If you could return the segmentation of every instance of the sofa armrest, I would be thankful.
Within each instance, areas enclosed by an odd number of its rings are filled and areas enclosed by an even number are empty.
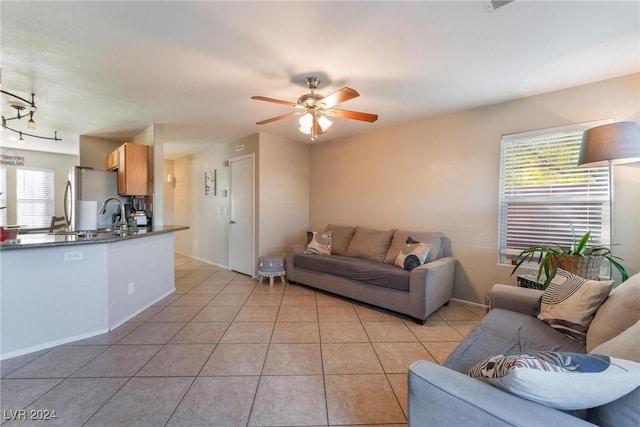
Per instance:
[[[594,426],[584,420],[546,406],[512,395],[481,381],[447,368],[420,359],[409,367],[408,380],[408,427],[437,426],[551,426],[555,425],[570,426]]]
[[[430,262],[426,263],[412,270],[410,276],[409,291],[411,295],[411,315],[416,319],[423,320],[429,315],[451,299],[453,292],[453,288],[455,269],[457,260],[453,257],[443,257]]]
[[[306,245],[299,244],[297,245],[291,245],[286,247],[285,252],[285,256],[286,260],[285,264],[287,279],[291,281],[295,281],[296,280],[294,271],[293,266],[293,259],[295,255],[300,253],[304,253],[305,249],[306,249]]]
[[[490,296],[490,308],[501,308],[533,316],[537,316],[538,310],[538,301],[544,291],[534,289],[524,288],[507,285],[495,284],[492,288]]]

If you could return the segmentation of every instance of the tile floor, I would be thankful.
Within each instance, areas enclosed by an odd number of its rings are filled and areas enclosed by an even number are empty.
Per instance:
[[[250,278],[176,254],[175,264],[176,292],[110,333],[1,362],[0,401],[3,425],[30,425],[10,419],[17,409],[55,411],[56,418],[47,422],[33,421],[32,425],[91,426],[304,426],[365,425],[406,426],[406,376],[408,365],[419,359],[441,362],[484,314],[484,310],[455,304],[440,309],[422,326],[405,317],[346,300],[302,286],[258,283]]]

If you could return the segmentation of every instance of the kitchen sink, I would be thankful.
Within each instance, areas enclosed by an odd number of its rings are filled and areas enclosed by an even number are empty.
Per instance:
[[[76,236],[83,239],[90,239],[98,237],[100,235],[104,236],[107,235],[115,235],[120,236],[127,233],[126,231],[122,231],[118,229],[110,228],[100,228],[95,230],[70,231],[66,230],[62,230],[49,233],[47,234],[54,235]]]

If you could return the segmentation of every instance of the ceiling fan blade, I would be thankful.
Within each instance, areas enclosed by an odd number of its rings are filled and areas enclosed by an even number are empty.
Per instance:
[[[359,96],[359,93],[353,89],[345,87],[323,98],[318,102],[324,104],[324,108],[330,108],[338,104]]]
[[[374,122],[377,120],[378,116],[374,114],[352,111],[335,109],[331,109],[324,112],[327,116],[334,117],[370,122]]]
[[[275,103],[292,107],[298,107],[298,104],[293,102],[287,101],[271,98],[260,96],[252,96],[251,99],[258,100]]]
[[[289,118],[299,114],[301,114],[297,112],[292,112],[294,113],[290,113],[275,117],[255,123],[259,125],[266,124],[276,121]]]

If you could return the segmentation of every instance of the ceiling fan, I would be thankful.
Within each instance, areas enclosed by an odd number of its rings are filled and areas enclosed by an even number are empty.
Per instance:
[[[330,127],[332,123],[327,117],[334,117],[371,122],[375,122],[379,116],[374,114],[352,111],[336,109],[332,107],[338,104],[359,96],[359,93],[353,89],[345,87],[325,97],[314,92],[321,81],[318,77],[306,77],[305,82],[310,92],[299,97],[296,103],[292,102],[260,96],[251,96],[252,99],[270,102],[293,107],[300,110],[258,122],[256,124],[261,125],[288,118],[301,115],[299,123],[301,132],[310,135],[313,142],[318,136],[323,134]]]

